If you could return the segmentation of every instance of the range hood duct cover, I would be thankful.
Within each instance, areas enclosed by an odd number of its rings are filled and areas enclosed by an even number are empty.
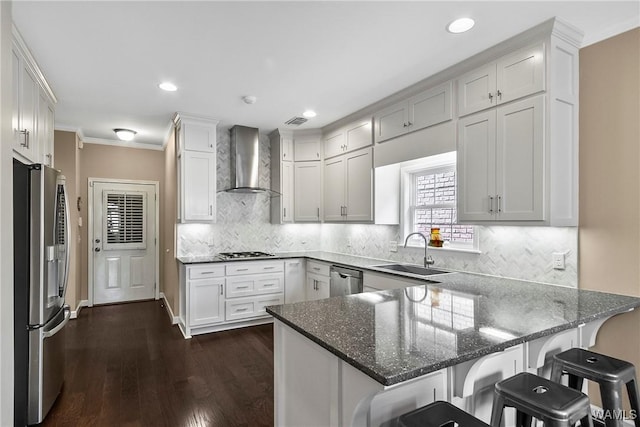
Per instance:
[[[231,188],[224,190],[228,192],[249,193],[256,193],[269,192],[271,190],[259,187],[259,132],[257,128],[235,125],[230,129],[230,152]]]

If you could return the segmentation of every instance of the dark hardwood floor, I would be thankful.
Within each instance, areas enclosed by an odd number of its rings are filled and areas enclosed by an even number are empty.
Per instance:
[[[197,336],[186,341],[176,326],[172,326],[161,300],[134,303],[87,308],[82,310],[77,320],[70,321],[66,328],[67,340],[65,383],[61,394],[42,426],[273,426],[273,329],[271,325],[260,326]]]

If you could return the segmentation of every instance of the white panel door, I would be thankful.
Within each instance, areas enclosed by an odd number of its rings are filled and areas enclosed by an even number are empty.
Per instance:
[[[372,198],[373,188],[373,166],[372,149],[369,148],[345,155],[346,196],[346,221],[364,222],[373,220]]]
[[[296,222],[316,222],[320,220],[320,206],[322,197],[321,188],[321,167],[320,162],[296,162],[294,166],[294,218]]]
[[[390,106],[376,113],[374,117],[374,140],[377,143],[396,137],[407,132],[408,120],[408,103],[404,101]]]
[[[493,220],[495,218],[496,176],[495,172],[496,162],[496,111],[487,111],[463,118],[458,121],[457,176],[457,212],[459,221]]]
[[[194,151],[185,151],[183,155],[183,168],[181,172],[184,178],[182,182],[182,186],[184,209],[182,220],[187,221],[202,221],[211,222],[215,220],[216,208],[216,184],[215,153],[211,153]]]
[[[224,310],[223,288],[225,283],[225,278],[213,278],[211,279],[195,280],[189,281],[190,292],[189,293],[189,317],[188,321],[190,326],[197,326],[220,322],[225,319]]]
[[[91,231],[93,274],[93,304],[100,304],[155,298],[156,264],[156,192],[154,185],[107,182],[93,182],[93,227]]]
[[[543,201],[544,185],[544,161],[543,108],[544,94],[535,97],[512,103],[498,108],[497,113],[497,200],[498,220],[544,220],[544,205]]]
[[[306,261],[303,259],[295,259],[291,260],[285,260],[284,264],[285,272],[285,280],[284,284],[285,288],[285,303],[289,304],[290,303],[305,301],[306,297],[305,291],[306,273]]]
[[[499,91],[497,98],[498,103],[505,103],[534,93],[543,91],[545,87],[544,57],[544,45],[540,44],[531,48],[519,51],[500,59],[497,63],[497,88]]]
[[[458,98],[458,112],[459,116],[467,115],[496,105],[496,64],[492,63],[468,73],[457,80]]]
[[[345,220],[344,216],[345,196],[345,176],[344,167],[345,169],[344,155],[336,158],[325,161],[324,170],[324,188],[323,192],[324,196],[323,203],[325,221],[341,221]]]
[[[210,124],[200,124],[183,119],[181,130],[183,134],[182,140],[184,144],[184,149],[189,150],[205,152],[215,152],[216,148],[216,125]]]
[[[373,144],[373,136],[371,119],[369,118],[348,127],[346,131],[346,149],[350,151],[369,146]]]
[[[294,155],[295,161],[319,161],[320,157],[321,141],[319,137],[317,138],[296,138],[294,141]]]
[[[342,130],[336,133],[328,136],[324,141],[324,157],[325,159],[333,157],[341,154],[345,151],[346,145],[346,141],[345,134]]]
[[[448,82],[444,84],[417,94],[409,99],[409,122],[408,131],[414,131],[447,121],[452,119],[451,97],[452,91],[452,83]]]

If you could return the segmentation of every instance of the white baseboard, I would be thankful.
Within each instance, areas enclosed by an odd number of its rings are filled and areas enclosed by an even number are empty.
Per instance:
[[[174,314],[169,303],[168,302],[166,297],[164,293],[160,291],[160,298],[162,298],[164,302],[164,304],[166,308],[171,321],[171,324],[174,325],[179,323],[179,317],[174,315]]]
[[[80,300],[77,305],[76,309],[70,312],[70,319],[76,319],[78,316],[80,312],[83,307],[87,307],[90,305],[89,304],[88,300]]]

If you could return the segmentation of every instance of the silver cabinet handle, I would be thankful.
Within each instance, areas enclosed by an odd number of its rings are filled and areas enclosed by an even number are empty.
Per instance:
[[[316,153],[318,158],[320,157],[319,154],[319,152]]]
[[[317,217],[320,218],[320,209],[318,206],[317,211]]]
[[[407,123],[403,123],[403,127],[405,128],[408,127]]]
[[[498,206],[498,211],[496,212],[500,213],[502,212],[501,207],[501,198],[502,200],[501,196],[497,195],[496,198],[497,196]]]
[[[318,267],[313,267],[313,270],[320,271],[320,268]]]
[[[236,312],[243,312],[249,310],[245,307],[243,308],[238,308],[237,307]]]
[[[221,284],[220,287],[220,295],[223,295],[224,289],[224,285]]]
[[[344,206],[344,216],[347,216],[348,214],[348,207],[346,206]]]
[[[270,270],[276,268],[273,266],[266,266],[262,268],[265,270]]]
[[[283,152],[283,158],[286,158],[286,152]]]
[[[489,200],[489,213],[492,214],[493,214],[493,198],[492,196],[488,196]]]
[[[205,271],[207,272],[202,272],[199,274],[204,275],[208,275],[216,273],[213,271]]]
[[[242,269],[238,269],[235,271],[248,271],[248,268],[243,268]]]
[[[283,217],[286,217],[286,208],[287,207],[283,208]]]
[[[267,283],[263,285],[266,289],[266,287],[272,287],[276,285],[273,283]]]
[[[502,99],[501,98],[502,94],[500,90],[497,90],[497,94],[498,98]]]
[[[490,103],[492,103],[493,95],[492,93],[488,93],[488,95]]]
[[[209,215],[213,215],[212,212],[212,205],[209,205]]]
[[[413,123],[409,121],[408,124],[409,127],[413,125]]]
[[[30,133],[28,129],[23,129],[18,132],[24,136],[23,142],[20,144],[22,147],[29,148],[29,133]]]

